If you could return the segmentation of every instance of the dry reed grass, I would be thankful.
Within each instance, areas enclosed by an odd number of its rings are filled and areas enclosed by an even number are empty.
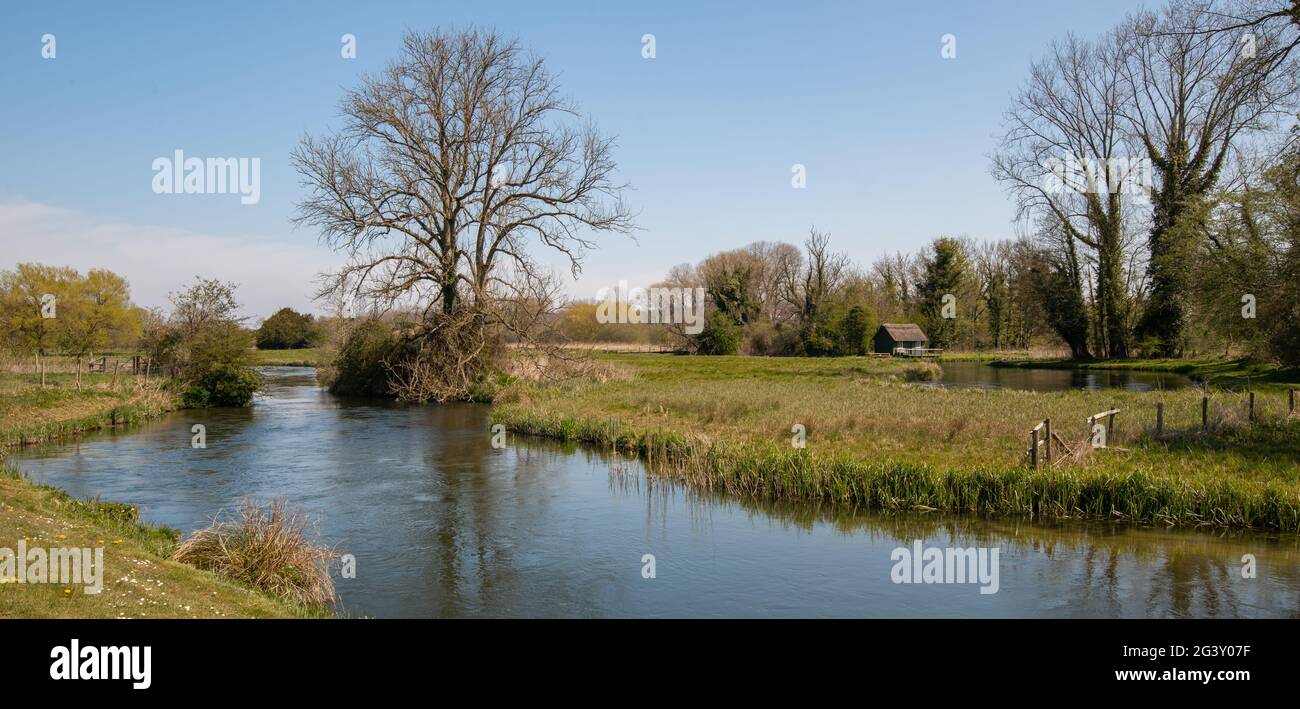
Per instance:
[[[326,609],[334,604],[336,596],[330,572],[331,561],[337,557],[335,550],[320,544],[314,526],[302,512],[280,499],[264,506],[246,498],[237,511],[214,519],[209,527],[193,532],[177,547],[172,559],[246,584],[271,595],[309,609]]]

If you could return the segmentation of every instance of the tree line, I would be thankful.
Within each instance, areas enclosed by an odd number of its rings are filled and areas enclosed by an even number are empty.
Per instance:
[[[77,363],[77,381],[80,388],[83,359],[110,350],[140,353],[150,370],[163,375],[162,387],[174,389],[187,407],[248,406],[261,383],[249,361],[255,337],[240,314],[234,284],[201,278],[169,295],[170,312],[133,305],[127,280],[109,270],[95,269],[82,274],[72,268],[26,263],[0,272],[0,353],[24,359],[30,356],[41,375],[40,386],[46,386],[42,359],[58,355],[72,357]]]
[[[1240,354],[1295,364],[1300,355],[1298,214],[1296,109],[1300,7],[1298,0],[1175,0],[1159,10],[1135,12],[1099,38],[1068,35],[1050,45],[1011,102],[990,171],[1016,202],[1020,238],[986,242],[941,236],[919,252],[881,258],[866,269],[851,265],[846,255],[829,252],[825,235],[814,232],[801,250],[791,244],[763,242],[673,269],[662,285],[706,287],[710,296],[707,332],[692,338],[666,327],[655,336],[693,351],[809,355],[862,353],[861,330],[882,321],[920,322],[937,348],[993,349],[1064,346],[1075,359]],[[567,333],[584,340],[591,330],[569,316]]]

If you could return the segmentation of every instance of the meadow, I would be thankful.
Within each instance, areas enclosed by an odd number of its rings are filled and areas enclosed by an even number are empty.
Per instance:
[[[322,348],[303,348],[299,349],[271,349],[267,350],[259,349],[253,350],[250,356],[251,364],[255,366],[304,366],[308,367],[315,366],[319,363],[322,352]]]
[[[1285,389],[1256,392],[1256,421],[1249,422],[1247,393],[1216,388],[1137,392],[1123,390],[1035,392],[1001,389],[948,389],[928,385],[916,362],[870,358],[689,357],[646,354],[601,354],[598,361],[622,375],[547,383],[517,381],[498,393],[492,419],[512,432],[581,441],[637,453],[655,462],[659,471],[717,490],[782,499],[829,501],[877,508],[939,510],[1055,517],[1096,517],[1152,523],[1274,528],[1300,532],[1300,418],[1289,413]],[[1048,417],[1063,440],[1052,464],[1032,470],[1027,456],[1031,428]],[[1093,448],[1087,417],[1114,408],[1121,410],[1103,448]],[[1155,436],[1157,402],[1164,404],[1163,435]],[[1201,427],[1202,395],[1210,398],[1208,427]],[[804,447],[797,447],[798,426],[805,434]]]

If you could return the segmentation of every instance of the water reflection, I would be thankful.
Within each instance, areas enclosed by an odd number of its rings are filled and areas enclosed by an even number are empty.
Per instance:
[[[694,510],[693,519],[732,508],[772,527],[796,533],[816,534],[825,527],[844,537],[861,539],[880,549],[904,546],[919,538],[926,546],[999,547],[1003,558],[1003,589],[1012,586],[1017,595],[1031,590],[1040,612],[1025,615],[1100,617],[1300,617],[1300,536],[1229,530],[1162,529],[1092,521],[1035,522],[1028,520],[936,514],[862,512],[828,504],[797,504],[729,496],[647,480],[622,462],[611,467],[611,492],[645,498],[647,511],[686,505]],[[1244,554],[1256,557],[1256,579],[1242,578]],[[663,523],[647,512],[647,527]]]
[[[1296,616],[1300,603],[1300,550],[1295,536],[1170,531],[1101,524],[1038,524],[1027,521],[935,515],[884,514],[813,504],[792,504],[721,496],[647,475],[639,462],[613,453],[513,437],[501,451],[491,447],[485,407],[470,405],[415,407],[333,397],[315,388],[310,369],[274,370],[271,388],[251,411],[182,412],[128,432],[104,433],[65,445],[25,449],[16,455],[19,468],[75,494],[136,502],[147,520],[191,530],[244,496],[283,497],[319,516],[324,539],[357,556],[357,579],[338,581],[343,609],[351,614],[405,617],[809,616],[924,617]],[[916,539],[930,546],[995,546],[1001,549],[1000,592],[986,596],[970,585],[897,585],[890,582],[891,551]],[[208,425],[208,449],[191,450],[189,426]],[[1241,579],[1241,556],[1249,552],[1258,558],[1258,579]],[[641,578],[642,555],[656,556],[656,579]]]
[[[942,375],[937,385],[956,388],[1006,388],[1037,391],[1058,391],[1081,389],[1093,391],[1118,388],[1133,391],[1149,391],[1155,389],[1178,389],[1193,385],[1191,380],[1181,375],[1171,373],[1118,370],[1095,370],[995,367],[971,361],[942,361]]]

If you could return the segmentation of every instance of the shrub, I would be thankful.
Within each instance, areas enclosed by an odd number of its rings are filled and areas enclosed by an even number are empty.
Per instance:
[[[191,343],[188,360],[181,373],[188,385],[183,392],[184,404],[194,409],[209,406],[236,407],[249,405],[261,383],[260,376],[247,365],[250,335],[233,324],[218,324],[208,329]]]
[[[198,408],[207,408],[211,406],[211,393],[205,388],[196,385],[192,385],[185,388],[182,394],[182,403],[185,408],[197,409]]]
[[[210,526],[192,533],[176,549],[173,559],[243,583],[306,608],[325,609],[333,605],[336,596],[330,573],[330,563],[337,553],[308,536],[309,524],[305,516],[280,499],[264,507],[246,498],[237,512],[214,520]]]
[[[740,327],[728,316],[720,312],[715,312],[706,324],[703,330],[698,337],[700,354],[713,355],[735,355],[738,351],[742,332]]]
[[[150,359],[151,364],[159,366],[168,376],[175,378],[185,406],[195,408],[214,406],[248,406],[261,383],[260,378],[249,365],[250,349],[253,345],[253,334],[241,326],[242,319],[235,316],[238,306],[234,298],[234,285],[200,279],[194,286],[172,296],[174,311],[170,319],[165,322],[159,313],[150,313],[146,318],[140,346]]]
[[[224,363],[210,368],[203,372],[197,382],[186,389],[185,394],[186,405],[195,408],[206,406],[229,407],[248,406],[252,401],[255,393],[261,386],[261,377],[249,367]],[[201,400],[206,403],[190,405],[191,391],[196,400]]]
[[[320,382],[334,394],[366,396],[386,396],[391,394],[390,371],[387,362],[398,353],[399,341],[391,327],[382,321],[372,319],[359,322],[345,332],[337,351],[325,359],[318,375]]]
[[[763,320],[750,325],[745,332],[745,345],[742,351],[746,354],[762,356],[792,356],[799,353],[800,345],[799,334],[797,328],[784,324]]]
[[[905,381],[912,382],[927,382],[939,380],[942,374],[941,366],[933,362],[922,362],[909,365],[903,370],[903,377]]]

